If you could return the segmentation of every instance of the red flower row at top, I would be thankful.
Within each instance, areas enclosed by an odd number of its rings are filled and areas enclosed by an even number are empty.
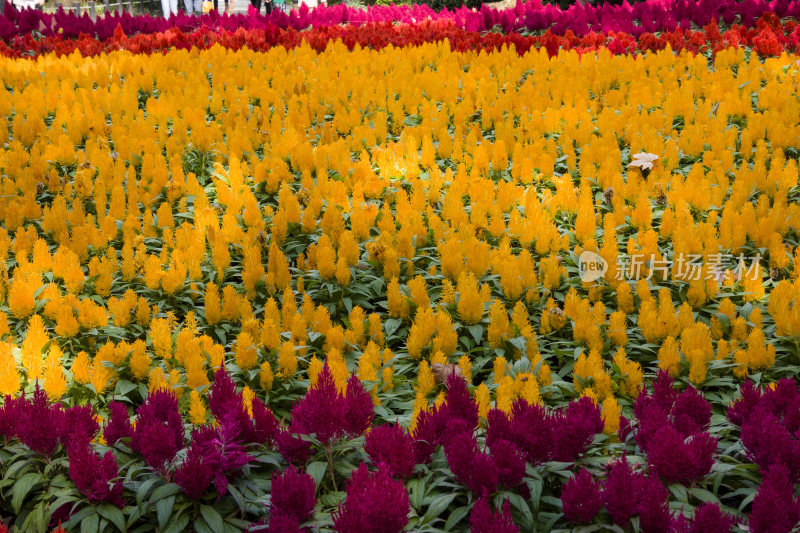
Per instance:
[[[265,50],[277,46],[294,48],[305,42],[316,50],[323,50],[332,42],[341,40],[350,50],[357,46],[379,49],[387,46],[404,47],[448,40],[453,49],[459,51],[489,51],[513,46],[520,55],[532,49],[544,48],[552,56],[562,50],[575,50],[579,53],[593,52],[606,47],[612,54],[621,54],[663,50],[668,46],[677,51],[686,50],[692,53],[716,52],[731,47],[750,47],[761,56],[772,56],[800,50],[800,25],[793,20],[781,21],[775,16],[767,15],[759,20],[754,29],[736,25],[722,32],[714,22],[702,30],[676,30],[658,34],[645,33],[638,37],[622,32],[592,33],[579,37],[569,32],[561,36],[549,32],[539,36],[494,33],[484,34],[464,30],[448,22],[425,22],[414,24],[373,23],[360,26],[331,26],[299,31],[271,26],[264,30],[215,31],[205,27],[188,34],[175,27],[164,32],[126,36],[119,26],[111,38],[102,41],[83,34],[77,39],[65,39],[59,36],[51,36],[38,40],[29,35],[18,35],[7,44],[0,41],[0,54],[7,57],[35,57],[46,54],[67,55],[76,51],[86,57],[118,50],[125,50],[137,53],[163,53],[173,49],[206,49],[217,44],[235,50],[246,46],[254,50]]]

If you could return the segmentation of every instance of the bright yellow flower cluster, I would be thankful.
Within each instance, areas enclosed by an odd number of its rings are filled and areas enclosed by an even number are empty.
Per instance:
[[[645,373],[661,369],[702,384],[716,359],[732,362],[736,377],[771,368],[776,359],[775,336],[800,339],[799,249],[789,244],[800,223],[796,194],[800,104],[794,57],[745,60],[743,49],[719,52],[713,69],[704,57],[666,52],[639,57],[538,52],[454,53],[443,43],[404,49],[348,52],[335,43],[322,54],[305,47],[261,53],[216,49],[141,56],[119,53],[89,58],[43,56],[36,61],[1,60],[0,130],[9,132],[0,156],[0,336],[0,393],[12,394],[40,379],[50,397],[59,398],[76,386],[108,395],[122,378],[187,395],[188,415],[195,424],[206,420],[204,397],[214,370],[225,364],[238,371],[254,396],[304,373],[312,384],[326,360],[341,390],[351,371],[367,382],[376,404],[399,383],[413,389],[415,415],[429,407],[437,387],[432,364],[453,365],[477,384],[475,398],[484,417],[492,403],[507,412],[516,397],[539,403],[551,393],[551,366],[571,365],[575,390],[601,401],[609,433],[615,429],[620,409],[616,398],[637,396]],[[738,254],[766,249],[765,262],[749,277],[708,266],[719,252]],[[598,253],[610,266],[597,284],[581,282],[574,261],[584,250]],[[676,266],[658,272],[653,264],[679,254],[695,254],[704,264],[695,278]],[[616,261],[622,253],[652,259],[629,281]],[[658,154],[652,171],[627,168],[630,153]]]

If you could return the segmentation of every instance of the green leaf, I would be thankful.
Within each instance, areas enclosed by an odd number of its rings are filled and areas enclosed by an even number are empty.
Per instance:
[[[450,514],[448,518],[444,527],[444,531],[452,531],[456,526],[460,524],[463,519],[467,516],[471,509],[472,505],[467,505],[454,509]]]
[[[12,494],[11,505],[15,513],[19,513],[22,506],[24,504],[29,493],[42,479],[41,473],[33,472],[29,472],[20,477],[18,481],[15,482],[11,490]]]
[[[467,328],[473,339],[475,340],[476,344],[480,345],[482,338],[484,329],[482,325],[476,324]]]
[[[306,471],[314,480],[318,488],[320,483],[324,476],[326,472],[328,467],[328,462],[317,461],[311,463],[307,466]]]
[[[163,533],[181,533],[185,531],[190,521],[190,517],[187,515],[183,515],[173,519],[169,524],[163,531]]]
[[[178,494],[182,490],[180,486],[176,484],[170,483],[157,488],[153,493],[149,500],[150,503],[154,503],[158,501],[173,495]]]
[[[430,521],[438,517],[450,504],[456,497],[457,493],[443,494],[437,498],[430,504],[426,513],[425,513],[423,521],[426,522]]]
[[[170,496],[160,500],[156,504],[156,508],[158,523],[160,528],[164,528],[171,517],[174,504],[175,500],[175,496]]]
[[[384,322],[384,326],[385,334],[389,336],[396,332],[401,325],[402,324],[402,320],[394,318],[390,318]]]
[[[717,497],[714,494],[707,490],[699,487],[694,487],[690,489],[690,493],[695,497],[703,502],[714,503],[718,503],[719,501]]]
[[[118,530],[123,532],[127,530],[125,517],[122,511],[117,507],[107,503],[97,505],[97,513],[104,518],[116,526]]]
[[[160,478],[154,477],[143,482],[139,487],[136,494],[137,506],[141,506],[143,502],[153,485],[160,481]]]
[[[81,533],[95,533],[99,531],[100,521],[100,517],[95,511],[94,513],[85,518],[81,521],[81,525],[80,529]]]
[[[218,511],[212,507],[207,505],[200,505],[200,511],[201,515],[212,531],[222,531],[224,527],[223,521],[222,517]]]

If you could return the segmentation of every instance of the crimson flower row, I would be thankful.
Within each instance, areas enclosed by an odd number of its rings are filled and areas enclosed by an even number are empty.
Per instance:
[[[630,34],[617,32],[588,34],[581,37],[571,33],[561,36],[548,32],[541,36],[505,35],[496,33],[482,34],[463,30],[450,23],[428,21],[413,25],[395,25],[388,23],[372,23],[360,26],[336,26],[317,28],[303,32],[279,29],[275,26],[255,30],[217,31],[207,27],[187,33],[177,28],[150,34],[139,34],[128,37],[119,25],[111,38],[100,40],[82,34],[77,40],[55,35],[37,40],[29,35],[17,36],[8,43],[0,42],[0,54],[9,57],[35,57],[45,54],[67,55],[76,51],[85,56],[93,56],[117,50],[125,50],[137,53],[165,53],[173,49],[209,48],[217,44],[235,50],[246,46],[254,50],[266,50],[276,46],[292,48],[307,44],[316,50],[323,50],[331,43],[340,41],[352,50],[357,46],[379,49],[388,46],[403,47],[447,40],[453,49],[459,51],[490,51],[513,46],[520,54],[543,48],[552,57],[562,50],[574,50],[580,53],[592,53],[604,48],[614,54],[641,53],[666,49],[685,50],[694,53],[715,52],[731,47],[749,47],[762,56],[772,56],[800,50],[800,26],[794,21],[780,21],[775,15],[767,15],[759,20],[754,28],[735,26],[723,31],[714,23],[701,30],[687,31],[680,29],[658,35],[646,33],[636,37]]]

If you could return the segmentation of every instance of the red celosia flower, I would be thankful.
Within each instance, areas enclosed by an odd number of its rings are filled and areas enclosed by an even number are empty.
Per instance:
[[[343,420],[342,421],[343,428],[347,434],[353,437],[363,435],[371,426],[374,415],[374,408],[372,398],[364,388],[361,382],[354,373],[348,380],[344,400]]]
[[[103,434],[107,445],[112,446],[119,440],[125,438],[130,438],[133,432],[127,407],[123,404],[119,402],[113,402],[109,405],[110,413],[110,417],[104,429]]]
[[[591,522],[602,506],[603,500],[600,485],[585,468],[564,484],[561,495],[563,510],[566,519],[573,524],[582,524]]]
[[[790,478],[790,472],[785,466],[778,464],[769,468],[765,474],[761,485],[753,501],[752,510],[749,523],[750,529],[753,533],[791,533],[800,522],[800,503],[795,499],[793,483]]]
[[[404,479],[410,477],[414,470],[415,464],[413,445],[414,441],[398,423],[393,425],[382,425],[371,430],[366,438],[364,448],[372,463],[388,470],[391,475]]]
[[[508,500],[505,502],[501,511],[497,513],[492,512],[489,502],[488,497],[484,495],[475,502],[470,515],[470,527],[471,533],[518,533],[519,529],[514,524],[510,514],[510,508]]]
[[[68,445],[69,473],[70,478],[81,493],[85,495],[91,503],[107,502],[120,507],[124,507],[123,488],[121,482],[112,482],[118,475],[118,467],[113,452],[107,452],[102,458],[92,449],[88,440],[75,439]]]
[[[159,390],[150,393],[145,402],[137,410],[136,426],[131,439],[131,448],[143,456],[147,464],[161,473],[165,474],[169,464],[184,444],[184,427],[178,408],[177,401],[169,391]]]
[[[334,527],[340,533],[365,533],[379,531],[383,533],[397,533],[402,532],[408,522],[410,507],[408,494],[402,481],[392,479],[387,471],[370,472],[363,462],[351,475],[346,484],[346,499],[334,514]]]
[[[695,508],[691,524],[688,530],[689,533],[726,533],[730,531],[734,524],[734,519],[731,515],[722,512],[718,503],[704,503]]]
[[[214,476],[214,473],[211,461],[205,460],[202,449],[197,446],[189,446],[185,459],[175,472],[174,479],[175,483],[181,487],[189,498],[196,500],[200,499],[208,488]]]
[[[310,475],[298,471],[295,467],[290,465],[281,475],[273,475],[271,486],[270,515],[270,531],[285,529],[285,525],[289,523],[295,524],[295,532],[299,525],[309,519],[316,504],[315,492],[316,484]]]

